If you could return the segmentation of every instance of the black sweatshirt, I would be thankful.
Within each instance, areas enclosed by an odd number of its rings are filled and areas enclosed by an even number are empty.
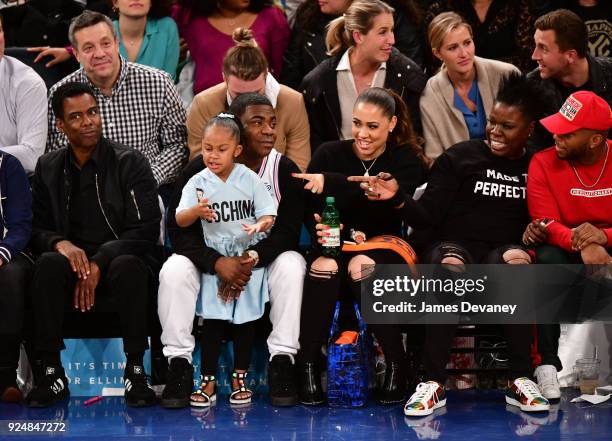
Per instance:
[[[299,238],[304,209],[304,193],[300,181],[292,177],[291,173],[300,173],[299,169],[294,162],[282,155],[279,165],[279,186],[281,197],[274,226],[267,237],[249,248],[257,251],[259,255],[258,267],[268,266],[281,252],[298,249]],[[176,180],[174,192],[170,201],[167,213],[167,226],[173,251],[178,254],[188,257],[201,272],[215,273],[214,267],[216,262],[222,255],[212,248],[206,246],[200,222],[195,222],[190,227],[182,228],[177,226],[175,216],[176,209],[180,200],[183,187],[192,176],[204,169],[203,156],[199,155],[188,163]]]
[[[526,153],[521,159],[513,160],[493,155],[485,141],[473,140],[456,144],[438,157],[432,168],[427,188],[419,200],[415,201],[409,196],[405,196],[405,205],[400,211],[406,223],[416,229],[433,227],[435,240],[473,241],[484,242],[499,246],[519,242],[526,226],[530,221],[527,208],[526,193],[526,180],[528,167],[531,155]]]
[[[311,235],[314,231],[313,213],[321,213],[325,204],[325,197],[334,195],[341,222],[344,224],[343,237],[348,241],[351,228],[365,233],[368,238],[383,234],[401,236],[402,220],[398,212],[385,202],[368,200],[358,183],[347,181],[347,177],[352,175],[363,176],[365,169],[360,160],[354,153],[352,148],[353,140],[325,142],[316,150],[308,168],[308,173],[322,173],[324,177],[324,190],[322,194],[309,197],[307,221]],[[425,181],[426,169],[413,150],[406,146],[396,147],[387,146],[385,151],[373,161],[364,161],[365,167],[370,167],[368,175],[373,176],[381,172],[388,172],[397,179],[402,190],[407,194],[412,195],[417,187]]]

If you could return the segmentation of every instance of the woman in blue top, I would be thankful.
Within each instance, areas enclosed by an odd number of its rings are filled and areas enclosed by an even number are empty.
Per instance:
[[[137,3],[132,0],[113,0],[113,7],[118,13],[118,20],[112,21],[119,39],[121,55],[130,61],[164,70],[175,78],[179,55],[179,39],[177,25],[170,16],[171,10],[171,0],[141,0]]]
[[[476,57],[472,28],[461,16],[453,12],[446,12],[434,17],[428,29],[428,38],[434,56],[443,62],[440,71],[429,79],[420,100],[420,107],[425,143],[425,155],[431,159],[435,159],[445,150],[459,142],[474,139],[484,139],[487,118],[498,90],[501,80],[512,72],[519,72],[515,66],[499,61]]]
[[[179,39],[177,25],[170,16],[172,2],[168,0],[140,0],[136,2],[132,0],[109,0],[113,5],[113,9],[118,15],[118,20],[113,21],[115,30],[119,43],[121,56],[130,61],[163,70],[175,78],[179,57]],[[35,62],[47,56],[53,56],[52,60],[47,63],[45,67],[50,67],[58,63],[68,60],[72,52],[72,48],[58,48],[38,47],[28,49],[32,51],[37,51],[41,53],[36,57]]]

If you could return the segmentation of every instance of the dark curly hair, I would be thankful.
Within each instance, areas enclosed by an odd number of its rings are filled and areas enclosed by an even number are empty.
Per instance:
[[[495,98],[495,102],[519,108],[528,121],[536,121],[543,117],[545,110],[546,103],[551,99],[550,93],[543,89],[539,82],[529,81],[525,75],[517,73],[511,73],[502,79],[497,95]]]
[[[98,102],[94,92],[90,86],[82,82],[73,82],[75,81],[65,83],[56,89],[51,99],[52,108],[56,118],[64,119],[64,102],[66,99],[86,94],[90,95],[98,105]]]
[[[194,16],[201,16],[208,17],[217,12],[217,1],[213,0],[178,0],[178,3],[182,10],[186,11],[187,9]],[[272,0],[251,0],[248,9],[251,12],[257,13],[266,7],[273,6],[275,2]]]
[[[151,18],[157,19],[169,16],[171,16],[173,0],[151,0],[151,7],[147,16]],[[113,0],[107,0],[108,4],[113,8]],[[112,18],[117,18],[117,13],[113,10],[114,13]]]
[[[267,97],[258,93],[251,92],[247,93],[241,94],[233,100],[229,108],[229,112],[235,115],[239,118],[242,118],[246,111],[248,107],[255,106],[264,106],[273,107],[271,103]]]

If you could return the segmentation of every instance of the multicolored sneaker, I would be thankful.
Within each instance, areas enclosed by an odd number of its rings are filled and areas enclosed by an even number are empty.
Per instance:
[[[441,407],[428,416],[420,417],[404,417],[404,423],[415,432],[417,439],[422,440],[432,439],[433,440],[440,438],[444,431],[444,420],[438,418],[447,413],[447,407]]]
[[[434,381],[430,381],[418,384],[415,392],[404,406],[404,414],[407,416],[424,416],[432,414],[434,410],[443,407],[446,403],[446,399],[444,386]]]
[[[549,424],[549,414],[544,412],[529,413],[521,411],[518,407],[509,404],[505,404],[506,411],[507,411],[519,417],[519,419],[509,418],[508,422],[510,427],[514,430],[514,433],[520,437],[533,435],[541,427]]]
[[[547,411],[550,409],[550,405],[547,399],[543,397],[535,383],[531,380],[525,377],[521,377],[514,380],[507,390],[506,395],[506,403],[519,407],[522,411],[529,412]]]

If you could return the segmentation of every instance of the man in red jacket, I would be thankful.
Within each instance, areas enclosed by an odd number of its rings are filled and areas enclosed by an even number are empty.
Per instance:
[[[612,141],[607,139],[608,130],[612,127],[612,113],[607,101],[589,91],[579,91],[570,95],[557,113],[541,120],[542,125],[553,134],[555,146],[534,155],[528,171],[527,196],[530,215],[534,221],[546,219],[547,244],[538,248],[538,261],[544,263],[568,263],[607,264],[612,263],[612,165],[609,157]],[[538,344],[543,363],[534,372],[541,390],[546,398],[559,398],[560,394],[556,371],[562,368],[557,352],[560,325],[539,325],[538,330]],[[527,245],[535,243],[535,239],[527,234],[524,239]]]

